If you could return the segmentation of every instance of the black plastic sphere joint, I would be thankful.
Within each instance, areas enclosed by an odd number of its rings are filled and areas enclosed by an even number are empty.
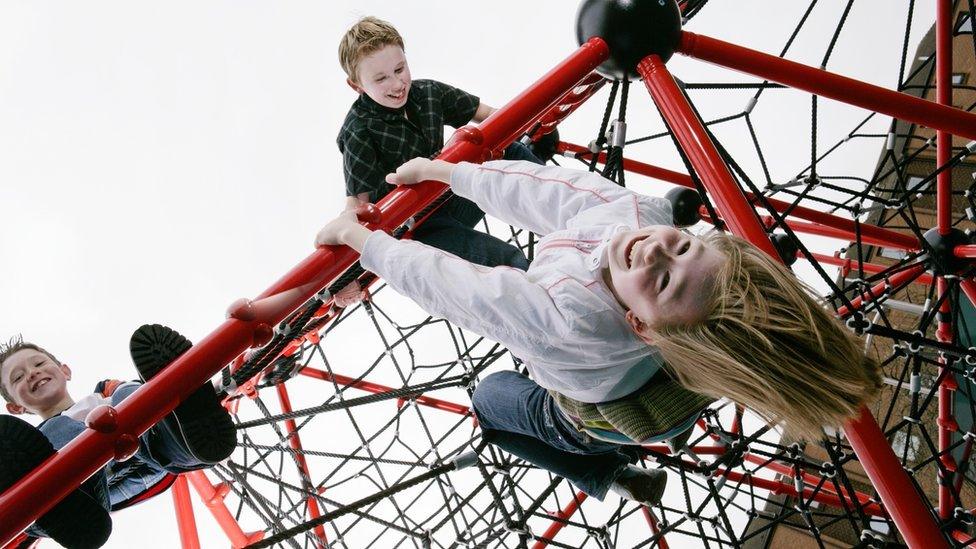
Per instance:
[[[963,231],[956,229],[951,229],[947,235],[940,235],[937,228],[931,228],[923,236],[929,247],[927,262],[930,270],[937,275],[955,274],[965,267],[966,262],[954,256],[953,251],[956,246],[970,244],[970,239]]]
[[[795,240],[786,234],[781,233],[771,234],[770,238],[780,257],[787,266],[791,266],[796,262],[799,249]]]
[[[680,41],[681,15],[676,0],[583,0],[578,9],[576,19],[577,40],[581,45],[594,36],[600,37],[607,43],[610,52],[609,57],[596,71],[609,79],[638,78],[636,68],[639,62],[648,55],[657,54],[665,63],[672,56]]]
[[[673,224],[678,227],[686,227],[694,225],[701,221],[700,208],[703,204],[702,198],[696,190],[685,187],[676,187],[665,193],[665,198],[670,202],[672,211]]]

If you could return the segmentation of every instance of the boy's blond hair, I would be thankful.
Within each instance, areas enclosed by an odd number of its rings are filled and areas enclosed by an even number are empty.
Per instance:
[[[7,344],[0,343],[0,394],[6,402],[19,405],[21,404],[15,401],[3,382],[3,364],[9,357],[18,352],[25,349],[33,350],[42,353],[46,355],[57,364],[61,364],[56,357],[43,348],[33,343],[25,342],[20,334],[11,338]]]
[[[403,49],[404,45],[403,39],[395,27],[389,23],[373,16],[368,16],[362,18],[348,30],[340,41],[339,50],[339,58],[340,64],[350,80],[358,84],[358,66],[363,58],[389,45],[395,45]]]
[[[704,240],[728,258],[717,276],[711,312],[703,322],[694,325],[657,327],[649,332],[678,380],[689,389],[717,398],[726,397],[755,411],[771,422],[783,421],[788,435],[815,440],[823,437],[823,426],[837,427],[857,416],[860,407],[876,397],[881,387],[880,367],[876,361],[866,356],[854,335],[812,298],[809,289],[782,264],[740,238],[717,232],[705,236]]]

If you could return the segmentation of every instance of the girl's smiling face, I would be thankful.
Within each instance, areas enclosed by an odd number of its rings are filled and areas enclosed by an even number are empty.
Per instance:
[[[618,301],[626,308],[628,321],[640,336],[645,326],[656,327],[667,324],[692,324],[703,321],[708,313],[708,297],[713,291],[716,275],[726,260],[722,253],[708,246],[700,239],[669,226],[654,226],[646,228],[621,232],[613,236],[608,247],[608,272],[605,278]]]

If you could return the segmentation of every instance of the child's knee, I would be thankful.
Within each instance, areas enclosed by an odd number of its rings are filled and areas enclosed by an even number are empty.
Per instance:
[[[493,403],[498,403],[500,395],[511,392],[513,384],[518,382],[524,376],[512,370],[503,370],[505,371],[495,372],[487,376],[478,383],[472,396],[472,404],[476,412],[482,412],[489,409]]]

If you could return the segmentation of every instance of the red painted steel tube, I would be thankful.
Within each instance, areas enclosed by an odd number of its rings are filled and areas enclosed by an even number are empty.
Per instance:
[[[655,55],[650,55],[639,63],[637,69],[663,117],[714,201],[719,214],[723,216],[733,232],[745,238],[775,258],[778,254],[732,175],[715,148],[701,122],[674,81],[661,59]]]
[[[294,419],[287,419],[285,424],[289,445],[295,452],[295,459],[300,469],[303,488],[310,493],[314,493],[315,487],[308,481],[311,477],[307,461],[303,452],[303,446]],[[293,411],[290,400],[290,396],[284,383],[279,383],[276,387],[282,413],[289,413]],[[308,495],[306,499],[310,519],[316,519],[321,516],[318,501],[314,496]],[[313,528],[319,547],[324,547],[328,545],[328,541],[323,524]]]
[[[200,545],[192,503],[189,496],[189,491],[186,478],[180,474],[171,488],[182,549],[200,549]]]
[[[720,215],[729,216],[729,228],[775,258],[779,257],[755,215],[711,143],[687,102],[658,57],[652,54],[639,63],[638,70],[672,131],[708,190],[714,196]],[[896,458],[871,413],[866,407],[862,407],[860,417],[846,424],[845,431],[854,449],[903,537],[911,547],[947,547],[946,541],[937,527],[934,519]],[[743,48],[736,57],[747,56],[751,52]],[[689,33],[684,32],[682,44],[684,50]]]
[[[891,268],[891,266],[870,263],[866,262],[862,263],[850,258],[832,256],[823,254],[813,253],[811,254],[819,263],[841,267],[841,275],[845,277],[852,272],[857,272],[859,265],[865,273],[874,274],[883,272]],[[926,273],[922,273],[911,282],[927,285],[931,284],[934,280],[932,276]]]
[[[904,120],[971,139],[976,139],[976,114],[971,113],[863,82],[850,78],[702,35],[683,31],[678,51],[682,54],[815,94]]]
[[[510,142],[526,131],[553,105],[608,57],[609,51],[607,45],[602,39],[594,37],[582,45],[573,58],[566,60],[546,74],[536,85],[523,92],[505,106],[488,117],[480,126],[489,150],[497,148],[499,144]],[[586,70],[581,75],[580,67]]]
[[[333,381],[338,384],[352,387],[373,393],[385,393],[395,390],[392,387],[364,380],[360,380],[339,374],[335,374],[314,368],[306,367],[299,374],[325,381]],[[461,415],[470,415],[470,407],[440,399],[424,396],[419,396],[414,400],[417,404]]]
[[[953,408],[954,391],[956,387],[954,375],[950,371],[940,380],[938,394],[938,450],[940,454],[940,461],[950,474],[957,469],[954,460],[947,450],[952,443],[952,434],[956,430],[950,427],[956,424]],[[951,323],[945,320],[951,314],[951,305],[948,293],[948,285],[943,277],[938,277],[937,282],[937,289],[939,297],[942,301],[939,310],[941,314],[936,332],[936,336],[940,342],[952,342],[952,328]],[[951,483],[945,482],[945,475],[940,468],[939,474],[940,480],[938,491],[938,510],[940,518],[947,520],[951,517],[956,504],[951,487]],[[945,356],[939,356],[940,371],[947,367]]]
[[[894,274],[887,278],[887,280],[880,282],[871,288],[870,291],[865,292],[851,301],[851,308],[844,306],[840,307],[837,312],[841,318],[845,318],[853,312],[858,310],[863,306],[864,302],[875,298],[889,291],[895,291],[905,285],[912,282],[925,271],[925,267],[921,265],[917,265]]]
[[[591,73],[566,94],[558,100],[556,104],[543,114],[538,121],[538,129],[530,136],[534,140],[552,131],[561,122],[581,106],[594,94],[606,84],[606,79],[596,73]]]
[[[766,198],[770,205],[778,212],[790,211],[790,216],[806,220],[836,231],[832,235],[847,235],[842,237],[850,242],[855,240],[855,224],[853,220],[801,206],[790,209],[791,203],[773,198]],[[914,250],[919,248],[916,237],[862,222],[859,228],[862,240],[866,242],[900,250]],[[689,175],[630,159],[624,157],[623,166],[627,171],[689,188],[695,188],[693,181]],[[570,152],[580,154],[590,154],[586,148],[570,143],[561,142],[557,150],[561,152]],[[758,198],[753,193],[744,193],[751,204],[759,204]],[[605,163],[606,153],[599,153],[598,162]]]
[[[336,278],[355,261],[357,254],[347,247],[329,246],[317,250],[252,301],[234,303],[233,316],[118,406],[116,426],[108,432],[86,431],[0,496],[0,543],[10,540],[116,455],[113,448],[119,440],[139,436],[159,421],[181,401],[247,348],[262,343],[271,332],[271,328],[328,283]],[[466,128],[457,132],[439,158],[452,161],[481,161],[488,150],[495,148],[518,129],[526,126],[607,58],[607,46],[601,39],[594,37],[515,99],[498,110],[477,129]],[[377,228],[388,230],[401,224],[422,207],[434,201],[446,188],[442,183],[428,183],[396,190],[378,203],[382,221]],[[45,494],[46,498],[37,498],[35,494]]]
[[[909,479],[870,411],[864,406],[859,417],[845,425],[845,434],[872,483],[906,543],[913,548],[927,548],[948,547],[948,543],[937,526],[937,522]]]
[[[936,0],[936,100],[941,105],[952,107],[952,28],[953,0]],[[940,235],[948,235],[951,229],[951,210],[952,174],[950,168],[937,173],[936,197],[937,211],[937,226]],[[937,166],[941,168],[949,163],[952,155],[952,134],[939,128],[936,133],[936,146]]]
[[[660,531],[657,519],[646,506],[642,506],[641,510],[651,530],[654,535],[659,535]],[[657,542],[658,549],[669,549],[669,546],[665,537],[662,535]]]
[[[971,278],[961,280],[960,284],[961,288],[971,302],[976,306],[976,282]]]
[[[958,258],[976,259],[976,245],[958,245],[953,250],[953,255]]]
[[[202,469],[183,474],[192,485],[200,498],[230,541],[234,549],[241,549],[264,538],[264,531],[259,531],[248,534],[242,531],[239,524],[227,508],[224,502],[224,498],[229,488],[222,484],[214,487]]]
[[[574,515],[583,501],[587,498],[587,494],[578,491],[574,493],[574,498],[561,510],[553,515],[554,520],[543,534],[542,537],[551,540],[560,532],[565,525],[565,521]],[[539,540],[533,545],[533,549],[543,549],[549,545],[548,541]]]

